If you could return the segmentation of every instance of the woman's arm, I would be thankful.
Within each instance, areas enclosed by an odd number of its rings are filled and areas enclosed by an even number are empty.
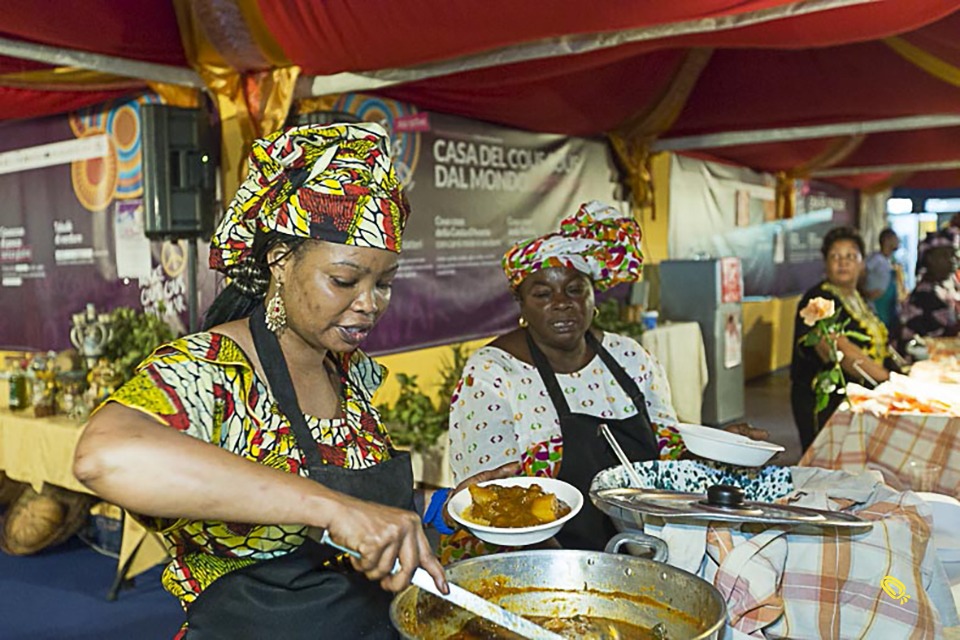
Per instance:
[[[328,502],[333,500],[333,492],[306,478],[254,463],[219,447],[182,433],[139,411],[111,402],[95,414],[81,437],[75,454],[74,473],[82,483],[103,498],[138,513],[160,517],[199,520],[218,520],[249,523],[302,524],[326,528],[328,522],[323,517]]]
[[[416,566],[423,566],[440,585],[445,584],[441,567],[431,551],[416,513],[361,501],[329,489],[312,480],[255,463],[216,446],[177,431],[136,410],[112,402],[93,415],[77,446],[73,471],[79,481],[102,498],[136,512],[159,517],[233,522],[306,525],[326,529],[337,542],[360,552],[364,558],[353,561],[356,568],[391,591],[404,588]],[[395,576],[389,575],[398,557],[404,569]]]
[[[889,379],[890,372],[881,364],[877,363],[867,356],[863,351],[844,336],[840,336],[837,341],[837,348],[843,355],[840,362],[840,366],[846,375],[859,379],[863,379],[863,373],[865,373],[876,382],[883,382]],[[830,348],[825,340],[821,340],[815,347],[816,353],[824,363],[831,362]]]
[[[843,355],[840,364],[845,374],[859,379],[863,378],[863,372],[878,383],[888,380],[890,373],[883,365],[872,360],[863,351],[844,336],[840,336],[837,341],[837,348]]]

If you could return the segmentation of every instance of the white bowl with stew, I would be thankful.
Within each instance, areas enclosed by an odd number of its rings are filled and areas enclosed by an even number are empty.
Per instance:
[[[480,524],[470,521],[463,515],[467,508],[472,506],[472,498],[468,488],[456,493],[448,502],[447,509],[451,518],[478,538],[489,543],[507,546],[525,546],[540,543],[555,535],[562,527],[579,513],[584,501],[583,496],[577,488],[563,481],[544,477],[515,477],[478,483],[479,488],[493,485],[528,488],[534,485],[539,485],[545,494],[554,494],[558,500],[570,508],[569,512],[555,520],[534,526],[510,527],[497,527]]]

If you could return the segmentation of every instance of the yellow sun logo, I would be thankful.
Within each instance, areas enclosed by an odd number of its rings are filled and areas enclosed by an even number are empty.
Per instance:
[[[901,581],[891,576],[885,576],[881,581],[880,585],[886,594],[895,600],[899,600],[900,604],[904,604],[910,599],[910,595],[906,595],[906,587]]]

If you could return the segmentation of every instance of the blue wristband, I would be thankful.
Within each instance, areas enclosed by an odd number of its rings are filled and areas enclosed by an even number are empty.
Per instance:
[[[438,489],[433,494],[429,505],[422,519],[423,523],[428,526],[432,526],[439,532],[446,535],[452,534],[456,531],[447,525],[443,517],[443,508],[451,489]]]

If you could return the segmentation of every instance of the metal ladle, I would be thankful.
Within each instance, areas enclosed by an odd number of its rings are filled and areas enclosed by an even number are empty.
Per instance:
[[[633,466],[606,423],[601,423],[598,428],[600,432],[605,438],[619,460],[626,469],[631,478],[632,483],[640,490],[643,486],[643,482]],[[666,626],[661,623],[659,623],[653,627],[652,632],[654,636],[657,640],[667,640]],[[665,557],[664,553],[659,545],[653,545],[655,562],[659,558]],[[649,536],[641,532],[633,532],[633,536],[655,539],[653,536]]]

